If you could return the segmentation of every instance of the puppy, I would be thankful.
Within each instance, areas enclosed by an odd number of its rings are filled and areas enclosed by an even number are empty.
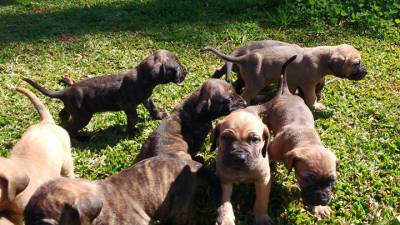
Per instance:
[[[258,115],[246,110],[237,110],[228,115],[221,123],[217,125],[213,132],[211,150],[214,150],[218,142],[217,163],[217,174],[221,181],[222,185],[222,203],[218,210],[218,215],[217,224],[228,225],[235,224],[235,219],[230,199],[234,183],[248,182],[255,183],[256,194],[256,198],[253,209],[254,219],[253,224],[273,224],[267,213],[271,183],[270,178],[270,173],[269,162],[267,154],[267,148],[269,140],[269,132],[266,126],[262,122]]]
[[[281,77],[281,84],[277,94],[272,100],[262,105],[249,107],[248,109],[257,113],[264,113],[264,121],[274,134],[275,136],[268,148],[268,153],[271,160],[283,162],[289,172],[294,168],[297,180],[301,190],[301,194],[304,204],[312,207],[315,214],[321,217],[326,217],[330,215],[330,210],[328,206],[331,199],[332,189],[336,180],[336,169],[337,159],[334,153],[323,146],[317,133],[314,128],[314,119],[312,113],[301,98],[295,95],[291,94],[286,82],[286,74]],[[296,55],[285,63],[280,73],[285,74],[285,69],[288,64],[296,59]]]
[[[24,212],[26,225],[78,225],[123,225],[176,224],[186,225],[195,224],[192,217],[193,211],[192,206],[196,190],[200,184],[206,181],[218,188],[219,184],[218,178],[213,173],[209,173],[201,164],[192,160],[177,156],[159,156],[144,160],[125,170],[104,180],[94,182],[80,179],[70,179],[62,178],[51,181],[41,186],[32,197]]]
[[[313,106],[317,98],[316,88],[323,80],[324,76],[330,74],[351,80],[360,80],[367,74],[367,70],[362,66],[360,53],[354,47],[344,44],[336,46],[322,46],[310,48],[302,48],[296,45],[291,45],[273,45],[253,50],[246,54],[241,56],[233,56],[225,55],[212,48],[204,48],[203,51],[212,51],[225,61],[237,64],[240,69],[240,76],[245,85],[242,96],[248,103],[268,84],[273,83],[278,83],[279,77],[280,66],[293,55],[297,55],[296,60],[287,68],[289,89],[294,94],[297,88],[303,93],[305,102],[309,107]]]
[[[73,177],[73,168],[70,147],[70,140],[66,131],[60,127],[55,125],[52,117],[47,109],[39,99],[31,92],[22,88],[17,88],[17,91],[22,93],[29,97],[34,106],[40,114],[41,119],[40,123],[30,126],[28,130],[23,134],[21,138],[13,148],[11,154],[8,158],[0,157],[0,187],[1,191],[0,204],[0,224],[23,224],[23,211],[30,198],[36,189],[42,184],[51,179],[61,175],[69,177]]]
[[[142,160],[156,155],[175,154],[184,153],[194,157],[201,148],[206,137],[212,128],[212,120],[222,116],[226,115],[232,111],[240,108],[244,108],[246,104],[242,97],[235,93],[233,87],[226,82],[218,79],[210,79],[173,110],[170,116],[165,119],[159,126],[149,137],[144,144],[134,162],[138,162]]]
[[[116,111],[123,110],[128,118],[127,131],[134,134],[136,130],[135,126],[138,119],[136,107],[140,104],[144,104],[149,111],[153,119],[161,119],[167,116],[167,113],[160,112],[156,107],[151,97],[152,91],[156,85],[170,83],[170,82],[179,83],[185,79],[187,72],[178,60],[175,54],[166,50],[159,50],[146,58],[137,66],[133,69],[116,75],[110,75],[97,77],[89,79],[76,83],[72,83],[72,86],[61,91],[51,91],[47,90],[30,79],[23,79],[45,95],[54,98],[62,99],[64,107],[59,114],[62,121],[71,136],[77,137],[77,132],[88,124],[94,113],[108,111]]]

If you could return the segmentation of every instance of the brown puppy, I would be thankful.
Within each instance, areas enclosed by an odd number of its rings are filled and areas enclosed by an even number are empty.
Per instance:
[[[72,86],[61,91],[51,91],[47,90],[30,79],[23,79],[47,96],[60,99],[64,102],[64,107],[59,114],[69,134],[74,137],[77,136],[77,132],[88,124],[94,114],[98,112],[123,110],[127,116],[128,120],[127,130],[132,133],[136,132],[135,126],[138,120],[136,108],[140,104],[144,104],[149,111],[154,119],[161,119],[168,115],[158,111],[151,97],[152,91],[156,85],[172,82],[177,83],[181,82],[185,79],[187,72],[185,68],[181,65],[174,53],[164,50],[159,50],[146,58],[137,66],[133,69],[116,75],[111,75],[96,77],[72,84]]]
[[[218,79],[211,79],[206,82],[186,99],[183,103],[175,107],[170,116],[165,119],[159,126],[149,137],[143,145],[139,153],[134,162],[138,162],[144,159],[157,155],[183,153],[187,153],[194,157],[201,148],[205,139],[212,127],[212,120],[222,116],[226,115],[234,110],[245,107],[245,102],[242,97],[235,93],[233,87],[226,82]]]
[[[24,212],[26,225],[104,225],[130,225],[167,224],[179,224],[184,225],[195,224],[192,218],[193,211],[192,207],[195,193],[198,186],[205,180],[215,187],[219,187],[218,178],[203,167],[200,163],[177,156],[158,156],[144,160],[125,170],[104,180],[92,182],[87,180],[62,178],[51,181],[40,187],[32,197]]]
[[[240,75],[245,85],[242,97],[248,102],[256,96],[267,84],[274,83],[278,83],[280,75],[280,66],[285,62],[293,55],[298,56],[294,62],[287,67],[289,89],[294,94],[297,88],[303,93],[305,102],[309,107],[313,106],[317,98],[316,88],[325,75],[332,74],[338,77],[345,78],[352,80],[360,80],[368,73],[361,63],[361,57],[359,51],[349,45],[343,44],[336,46],[322,46],[310,48],[302,48],[296,45],[273,45],[259,49],[255,49],[244,55],[240,56],[231,56],[225,55],[212,48],[205,48],[204,51],[212,51],[222,59],[229,62],[237,64],[240,69]]]
[[[324,217],[329,216],[330,212],[328,205],[331,199],[332,189],[336,179],[336,169],[337,159],[334,153],[324,147],[321,142],[319,137],[314,128],[314,119],[311,112],[302,99],[298,96],[291,94],[288,88],[285,75],[281,79],[281,85],[276,96],[270,101],[262,105],[249,107],[248,109],[258,113],[264,113],[264,121],[275,135],[268,149],[270,160],[275,160],[284,163],[288,170],[295,169],[296,177],[301,190],[301,194],[304,204],[308,206],[314,207],[314,213],[319,216]],[[292,57],[284,65],[281,73],[284,74],[286,66],[296,58]]]
[[[234,184],[245,182],[255,183],[256,193],[256,198],[253,210],[254,219],[253,224],[260,225],[270,224],[273,223],[267,213],[271,183],[270,180],[270,173],[269,162],[267,154],[267,148],[269,140],[269,132],[266,126],[262,122],[258,115],[246,110],[237,110],[228,115],[222,122],[217,125],[213,132],[212,139],[213,144],[211,149],[214,150],[218,141],[217,166],[217,172],[222,184],[222,203],[218,210],[218,218],[216,224],[223,225],[230,225],[235,224],[235,218],[230,200]]]
[[[21,138],[13,148],[11,154],[8,158],[0,157],[0,187],[1,191],[0,204],[0,224],[7,224],[5,221],[16,224],[22,224],[23,211],[31,196],[40,185],[55,177],[59,177],[60,175],[73,177],[73,168],[70,147],[70,140],[66,131],[55,124],[48,110],[38,98],[31,92],[22,88],[17,88],[17,91],[22,93],[29,97],[31,101],[40,114],[41,122],[32,126],[23,134]]]

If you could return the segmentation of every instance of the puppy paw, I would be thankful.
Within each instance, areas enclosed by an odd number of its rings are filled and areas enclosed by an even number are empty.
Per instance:
[[[217,220],[218,221],[214,224],[217,225],[235,225],[234,218],[226,217],[218,217]]]
[[[325,110],[326,108],[326,106],[324,104],[317,102],[313,105],[314,110],[319,111]]]
[[[331,210],[329,206],[324,206],[318,205],[320,206],[315,206],[313,209],[313,213],[316,217],[321,218],[326,218],[330,216],[330,214]]]
[[[274,224],[274,223],[271,217],[267,214],[262,214],[264,215],[255,215],[253,221],[253,225],[270,225]]]

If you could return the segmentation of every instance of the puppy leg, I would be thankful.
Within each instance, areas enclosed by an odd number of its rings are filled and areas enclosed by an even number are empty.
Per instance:
[[[64,107],[59,113],[59,117],[61,120],[61,124],[64,124],[65,125],[68,121],[70,118],[70,114]]]
[[[66,154],[66,157],[63,163],[61,170],[61,175],[65,177],[73,178],[76,176],[74,175],[73,162],[72,158],[69,154],[68,157]]]
[[[319,205],[320,206],[316,206],[312,208],[312,212],[316,217],[321,218],[326,218],[330,216],[330,214],[331,210],[329,206],[325,206]]]
[[[273,224],[272,220],[267,213],[268,208],[270,191],[271,187],[271,179],[269,178],[265,180],[260,182],[255,183],[256,194],[256,198],[253,209],[254,219],[253,224],[256,225],[266,225]]]
[[[244,88],[243,93],[241,95],[247,103],[247,104],[251,104],[251,100],[262,90],[262,86],[258,85],[252,86],[253,85],[248,85],[246,84]]]
[[[158,120],[162,119],[168,116],[168,113],[164,112],[160,112],[155,105],[151,97],[150,97],[144,101],[144,106],[149,110],[150,114],[153,119]]]
[[[71,137],[77,138],[80,141],[85,141],[90,137],[83,135],[78,135],[78,131],[85,127],[90,121],[93,115],[94,114],[89,114],[81,115],[83,114],[77,115],[79,114],[74,114],[70,120],[67,123],[65,127],[66,131],[67,130]]]
[[[235,218],[232,205],[230,201],[231,195],[232,195],[233,185],[231,184],[222,184],[222,201],[221,206],[218,207],[217,212],[218,216],[217,220],[216,225],[235,225]]]
[[[304,99],[305,103],[308,107],[312,108],[317,99],[317,97],[315,91],[316,90],[315,86],[306,86],[308,87],[303,87],[301,88],[304,95]]]
[[[133,135],[137,132],[137,130],[136,125],[138,120],[137,109],[136,110],[137,106],[135,105],[131,105],[127,104],[124,109],[124,111],[127,117],[127,132]]]

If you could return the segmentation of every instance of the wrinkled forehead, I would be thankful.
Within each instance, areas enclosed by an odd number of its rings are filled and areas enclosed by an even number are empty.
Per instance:
[[[221,94],[225,93],[230,94],[234,93],[234,91],[233,87],[224,81],[223,80],[215,79],[210,79],[203,84],[203,86],[202,90],[212,94]]]
[[[303,167],[303,172],[306,173],[313,173],[313,174],[318,176],[319,177],[327,177],[332,175],[336,175],[336,168],[337,160],[335,156],[327,150],[323,150],[325,151],[314,151],[313,153],[305,155],[304,159],[299,162],[299,166]]]
[[[159,61],[174,60],[176,59],[176,57],[175,53],[165,50],[156,50],[158,51],[154,52],[152,56],[153,56],[155,61]]]
[[[357,59],[361,58],[361,55],[359,51],[354,47],[353,46],[344,44],[345,45],[341,45],[339,49],[340,53],[344,55],[346,57],[352,59]]]
[[[235,131],[235,134],[244,137],[248,135],[248,134],[252,132],[257,134],[262,135],[264,131],[264,126],[260,118],[257,116],[244,110],[238,110],[233,112],[226,117],[224,119],[220,126],[220,132],[225,132],[223,131],[228,130]]]

